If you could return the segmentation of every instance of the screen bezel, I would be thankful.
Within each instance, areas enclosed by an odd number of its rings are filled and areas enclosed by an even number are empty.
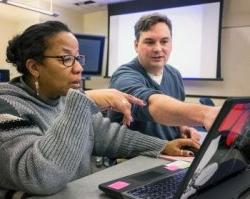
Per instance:
[[[110,38],[110,16],[115,15],[133,13],[145,11],[152,11],[165,8],[172,8],[186,6],[196,5],[210,3],[218,2],[220,3],[219,24],[218,35],[217,54],[217,58],[216,62],[217,62],[216,68],[215,77],[183,77],[184,80],[190,80],[217,81],[222,81],[223,79],[221,72],[221,36],[222,18],[223,4],[223,0],[198,0],[182,1],[170,0],[166,2],[161,0],[145,0],[142,5],[139,1],[134,1],[119,3],[108,5],[108,38]],[[113,75],[108,73],[110,73],[109,64],[109,56],[108,57],[107,55],[107,64],[106,62],[107,67],[105,77],[109,78]],[[110,47],[109,40],[108,45],[108,56],[110,51]],[[126,63],[121,63],[124,64]]]
[[[176,195],[176,198],[181,198],[182,195],[184,190],[186,190],[188,185],[201,162],[201,160],[203,157],[212,141],[220,135],[219,129],[221,125],[225,118],[231,110],[232,107],[237,104],[245,104],[249,103],[250,105],[250,97],[237,97],[233,98],[228,98],[224,103],[211,128],[208,132],[209,136],[206,136],[205,140],[204,140],[202,145],[191,165],[184,179],[185,179],[181,185],[178,189],[178,191]],[[247,166],[247,164],[248,160],[245,159],[244,161]],[[198,188],[198,192],[195,193],[199,193],[199,189]],[[215,151],[215,153],[213,156],[217,153]],[[243,154],[242,157],[244,159]]]
[[[97,70],[93,71],[94,70],[89,70],[88,66],[83,67],[84,71],[83,69],[82,75],[83,77],[90,76],[98,76],[102,75],[103,60],[104,54],[105,36],[95,35],[81,34],[77,33],[75,34],[74,34],[78,41],[81,39],[92,41],[96,41],[100,42],[100,44],[99,53],[93,54],[90,56],[96,56],[96,59],[98,59],[98,63]],[[81,47],[79,44],[79,52],[81,55]],[[85,57],[87,64],[87,61],[88,57]],[[82,54],[84,54],[83,52]]]

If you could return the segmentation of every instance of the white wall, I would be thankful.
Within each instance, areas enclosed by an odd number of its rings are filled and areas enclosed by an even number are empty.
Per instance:
[[[224,0],[223,20],[222,37],[221,61],[222,65],[222,76],[224,80],[220,82],[200,81],[197,82],[193,81],[185,81],[185,85],[187,93],[200,95],[200,94],[220,96],[250,96],[250,53],[249,55],[250,49],[250,0]]]
[[[3,4],[0,4],[0,22],[1,20],[0,33],[1,37],[0,38],[0,44],[1,48],[0,55],[0,68],[5,69],[10,69],[10,76],[13,77],[17,75],[16,69],[9,64],[5,61],[6,57],[6,48],[9,40],[17,34],[21,32],[26,28],[32,24],[37,23],[39,20],[39,14],[34,13],[25,11],[25,10]]]
[[[108,14],[107,10],[101,10],[103,11],[94,12],[86,14],[83,17],[83,27],[84,33],[88,34],[99,35],[105,36],[105,55],[103,59],[102,77],[97,77],[99,76],[93,77],[91,77],[91,80],[87,80],[85,83],[86,88],[90,88],[95,89],[108,87],[108,85],[109,79],[105,78],[103,78],[104,75],[105,77],[106,69],[107,57],[108,29]]]
[[[59,17],[51,17],[46,15],[40,14],[27,10],[0,3],[0,19],[1,23],[0,30],[0,44],[1,48],[0,55],[0,69],[10,69],[10,77],[12,78],[19,75],[15,68],[10,64],[6,63],[6,48],[9,40],[13,38],[17,34],[21,33],[28,27],[33,24],[49,20],[59,20],[67,24],[73,32],[82,32],[83,28],[83,14],[75,11],[74,10],[70,10],[56,6],[54,8],[59,15]]]

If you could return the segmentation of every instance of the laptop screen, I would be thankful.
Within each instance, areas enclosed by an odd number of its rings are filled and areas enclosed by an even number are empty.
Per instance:
[[[188,172],[184,182],[180,188],[176,198],[187,198],[201,189],[215,184],[224,179],[236,173],[245,169],[249,161],[250,141],[250,98],[233,98],[226,100],[223,106],[201,147]]]

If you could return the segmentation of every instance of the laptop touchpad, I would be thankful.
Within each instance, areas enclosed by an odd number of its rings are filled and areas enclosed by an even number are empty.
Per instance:
[[[133,176],[133,179],[139,181],[148,181],[148,180],[156,178],[163,175],[163,173],[161,172],[154,171],[151,171],[138,175]]]

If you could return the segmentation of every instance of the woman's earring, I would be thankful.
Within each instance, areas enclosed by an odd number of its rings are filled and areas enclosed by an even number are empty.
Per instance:
[[[38,80],[35,80],[35,83],[36,95],[39,96],[39,85]]]

